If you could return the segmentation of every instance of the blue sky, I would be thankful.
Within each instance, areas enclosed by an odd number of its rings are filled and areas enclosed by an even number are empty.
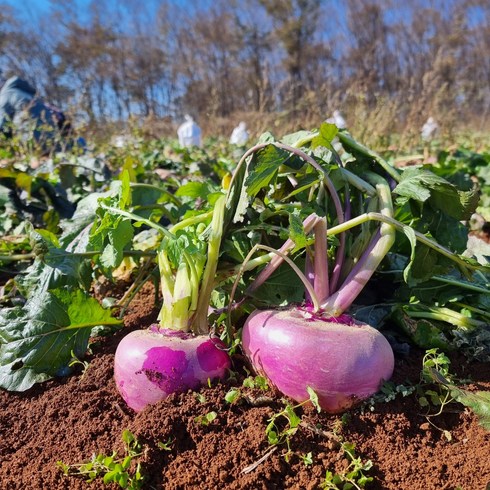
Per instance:
[[[36,21],[43,12],[47,12],[50,8],[51,4],[50,0],[0,0],[0,5],[3,4],[11,5],[16,11],[23,11],[27,21]],[[468,19],[470,27],[474,27],[485,22],[481,7],[477,6],[468,8]],[[213,0],[171,0],[171,2],[177,5],[198,5],[200,6],[212,3]],[[73,0],[78,8],[77,14],[83,19],[84,12],[95,0]],[[325,0],[325,8],[334,8],[339,13],[345,10],[343,7],[343,0]],[[427,6],[438,6],[440,11],[444,12],[444,7],[445,3],[457,2],[459,0],[426,0]],[[388,10],[385,13],[387,22],[399,20],[393,17],[393,12],[404,13],[398,8],[403,5],[403,0],[399,0],[399,4],[394,11]],[[160,4],[159,0],[139,0],[144,2],[145,7]],[[116,5],[121,2],[117,0],[108,0],[106,4],[112,4]],[[342,19],[342,14],[339,18]]]
[[[10,5],[17,11],[24,11],[27,17],[35,17],[41,13],[49,10],[50,6],[50,0],[1,0],[1,3],[5,4]],[[89,5],[90,1],[88,0],[76,0],[77,5],[78,5],[82,8]]]
[[[7,4],[17,9],[23,9],[34,12],[39,11],[47,11],[50,7],[50,0],[0,0],[0,3]],[[75,0],[75,2],[81,9],[85,8],[89,6],[92,0]],[[187,4],[190,0],[174,0],[173,4],[174,3],[179,4]],[[111,0],[116,3],[117,3],[117,0]],[[203,3],[203,0],[197,0]],[[147,0],[140,0],[144,2]],[[155,1],[158,3],[158,0]]]

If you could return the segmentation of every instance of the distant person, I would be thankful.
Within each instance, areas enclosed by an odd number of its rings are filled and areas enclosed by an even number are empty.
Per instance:
[[[421,130],[421,136],[424,141],[428,142],[434,138],[437,134],[439,129],[439,126],[433,117],[429,117],[423,126]]]
[[[345,120],[339,110],[334,110],[333,115],[332,117],[327,119],[326,122],[336,125],[338,129],[346,129],[347,125]]]
[[[230,144],[240,146],[244,146],[247,142],[249,138],[249,134],[248,132],[246,123],[242,121],[238,126],[234,128],[230,138]]]
[[[0,90],[0,131],[8,138],[19,132],[23,138],[28,140],[32,137],[41,148],[46,151],[60,143],[62,139],[71,135],[71,127],[62,111],[46,103],[40,98],[36,96],[36,89],[28,82],[15,76],[8,79]]]
[[[190,115],[186,114],[184,117],[185,121],[178,129],[177,131],[179,143],[181,147],[190,147],[194,146],[201,147],[201,130],[198,125]]]

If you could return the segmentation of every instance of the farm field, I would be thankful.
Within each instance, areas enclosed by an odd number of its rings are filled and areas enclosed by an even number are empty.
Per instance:
[[[490,359],[488,235],[490,153],[483,147],[435,148],[407,156],[369,148],[332,124],[323,123],[319,128],[278,136],[266,132],[249,149],[214,140],[201,148],[183,149],[173,141],[130,139],[126,144],[42,158],[15,146],[3,150],[0,172],[0,427],[0,489],[164,488],[295,489],[486,489],[490,483]],[[180,364],[129,369],[134,355],[118,349],[122,339],[151,325],[155,336],[167,337],[164,328],[213,339],[219,356],[226,354],[227,368],[220,372],[216,355],[201,362],[192,375],[180,373]],[[279,347],[279,368],[268,364],[267,352],[278,349],[271,339],[256,338],[248,316],[256,310],[281,311],[306,320],[294,326],[290,342]],[[339,328],[341,341],[329,351],[320,331]],[[380,342],[364,349],[364,337],[352,342],[346,334],[367,330]],[[295,372],[312,372],[307,381]],[[277,321],[279,333],[290,327]],[[137,385],[143,371],[146,385]],[[364,388],[367,377],[375,388]],[[130,347],[141,349],[138,339]]]
[[[48,382],[24,394],[0,393],[3,424],[1,478],[3,488],[38,488],[69,489],[104,488],[99,479],[90,485],[82,477],[64,475],[55,464],[60,460],[68,464],[90,460],[93,453],[109,455],[114,449],[123,454],[122,431],[129,428],[143,446],[143,455],[135,459],[141,463],[145,481],[143,488],[228,488],[232,489],[283,488],[321,488],[327,470],[341,474],[349,464],[341,447],[342,441],[354,442],[356,454],[364,465],[370,460],[374,466],[365,475],[374,479],[366,488],[381,489],[485,488],[490,478],[490,463],[485,456],[490,450],[490,436],[470,411],[456,405],[448,407],[440,416],[427,420],[415,396],[398,396],[388,402],[377,403],[374,408],[349,412],[343,424],[342,417],[318,413],[309,406],[301,413],[302,422],[297,433],[291,439],[292,455],[288,463],[284,458],[285,449],[280,447],[248,474],[243,472],[271,450],[265,432],[269,417],[285,408],[280,396],[255,389],[245,389],[250,400],[230,405],[225,402],[226,392],[242,383],[245,376],[242,371],[238,380],[172,397],[138,414],[124,407],[113,381],[114,352],[121,333],[105,341],[90,359],[90,365],[83,377],[78,371],[73,377]],[[126,329],[142,328],[145,320],[151,322],[157,312],[151,308],[154,293],[148,285],[134,302],[125,320]],[[457,356],[452,360],[455,372],[473,380],[468,388],[490,390],[490,371],[488,364],[470,363]],[[397,359],[393,382],[403,384],[419,382],[422,353],[416,350],[410,357]],[[208,425],[198,424],[195,419],[215,411],[218,417]],[[310,453],[312,464],[306,464],[301,458]],[[170,451],[158,446],[170,440]]]

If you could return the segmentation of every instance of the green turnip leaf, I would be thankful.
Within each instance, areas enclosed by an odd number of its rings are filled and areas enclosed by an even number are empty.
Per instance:
[[[80,290],[70,291],[60,290],[45,291],[30,298],[24,306],[4,309],[0,311],[0,387],[12,391],[25,391],[35,384],[65,373],[73,356],[81,357],[85,355],[92,330],[96,327],[104,325],[121,325],[120,321],[112,317],[110,311],[102,308],[98,302]]]
[[[260,190],[269,185],[269,184],[275,177],[280,166],[289,155],[288,153],[273,146],[274,145],[270,145],[258,151],[250,166],[249,173],[245,181],[248,195],[253,197],[257,195]]]
[[[475,210],[478,203],[478,193],[475,191],[459,191],[456,186],[450,183],[445,179],[436,175],[427,169],[414,168],[407,168],[402,175],[399,183],[392,192],[404,198],[422,202],[428,202],[435,209],[440,209],[446,214],[458,220],[463,220],[468,219]]]

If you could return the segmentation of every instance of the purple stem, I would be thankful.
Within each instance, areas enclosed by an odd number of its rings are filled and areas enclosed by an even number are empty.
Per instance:
[[[306,252],[305,269],[305,275],[309,282],[314,286],[315,285],[314,278],[315,280],[315,275],[312,258],[308,248],[307,248]],[[311,296],[307,290],[305,292],[305,298],[307,303],[311,303],[313,301],[312,300]]]
[[[333,201],[336,211],[338,224],[341,224],[345,222],[344,212],[342,206],[339,196],[331,180],[323,168],[311,157],[302,151],[294,147],[281,143],[273,143],[278,147],[297,155],[314,167],[317,170],[323,174],[324,179],[324,183]],[[341,272],[344,256],[346,236],[343,231],[339,236],[339,247],[336,254],[336,261],[334,266],[330,283],[330,290],[335,291]]]
[[[247,294],[250,294],[263,284],[282,263],[285,260],[280,256],[275,254],[270,261],[260,273],[247,290]],[[320,218],[316,214],[311,214],[303,221],[303,225],[305,233],[309,233]],[[279,250],[279,252],[286,255],[291,250],[295,248],[295,242],[291,239],[287,239],[286,241]]]
[[[334,293],[337,289],[337,284],[338,284],[344,263],[345,257],[345,250],[346,234],[341,232],[339,239],[339,246],[337,250],[335,260],[335,264],[332,271],[332,276],[330,282],[330,291]],[[345,189],[344,212],[344,221],[348,221],[351,217],[350,188],[346,184]]]
[[[373,252],[382,238],[380,231],[378,230],[363,253],[360,259],[352,269],[338,290],[332,295],[322,304],[322,308],[337,316],[347,310],[355,300],[369,280],[379,265],[381,258],[378,259],[377,254]]]

